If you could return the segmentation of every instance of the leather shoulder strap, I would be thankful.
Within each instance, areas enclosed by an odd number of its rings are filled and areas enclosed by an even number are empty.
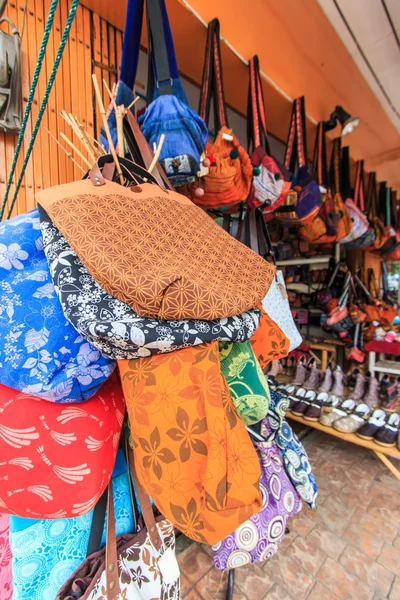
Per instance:
[[[284,167],[293,173],[295,171],[296,163],[299,169],[306,166],[308,161],[307,156],[306,130],[305,107],[305,101],[304,96],[294,99],[285,155]]]
[[[359,160],[361,161],[357,161],[356,168],[356,175],[354,193],[354,202],[357,207],[363,212],[365,212],[365,199],[364,176],[364,160]]]

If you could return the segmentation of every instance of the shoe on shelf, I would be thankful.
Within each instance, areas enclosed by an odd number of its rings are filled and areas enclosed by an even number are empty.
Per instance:
[[[323,412],[319,420],[322,425],[329,427],[331,427],[335,421],[348,415],[344,410],[341,409],[341,399],[333,396],[330,397],[332,404],[332,410],[329,412]]]
[[[315,399],[306,409],[304,413],[304,419],[310,421],[318,421],[321,416],[325,406],[328,402],[329,398],[329,394],[326,392],[320,392]]]
[[[377,431],[374,436],[374,439],[376,443],[382,446],[388,447],[392,447],[396,446],[396,442],[398,438],[399,433],[400,419],[400,415],[397,413],[392,413],[384,426]]]
[[[315,363],[315,359],[311,359],[314,361],[311,365],[309,375],[304,384],[304,388],[305,387],[310,390],[315,390],[317,389],[319,384],[321,371],[318,368]]]
[[[366,388],[366,392],[362,397],[363,401],[373,407],[379,407],[379,382],[375,376],[372,376],[370,372],[365,373]]]
[[[301,357],[297,363],[296,369],[295,376],[292,382],[293,385],[298,386],[302,386],[304,383],[306,378],[307,372],[305,362],[305,358],[306,357],[302,356]]]
[[[333,374],[331,364],[329,363],[325,372],[323,375],[323,380],[321,384],[318,389],[318,392],[330,392],[333,382]]]
[[[290,394],[289,397],[289,405],[288,410],[291,411],[305,396],[307,392],[308,391],[304,388],[298,388],[296,392],[294,394]]]
[[[271,377],[276,378],[278,374],[282,373],[283,371],[283,367],[280,361],[281,360],[274,360],[270,363],[271,365],[270,369],[268,372],[268,376]]]
[[[392,381],[388,375],[384,375],[379,385],[379,395],[381,407],[388,412],[395,412],[397,404],[398,396],[398,392],[397,381]]]
[[[311,404],[315,399],[317,395],[315,391],[311,390],[308,390],[305,395],[291,410],[292,414],[296,415],[297,416],[302,416],[305,414],[304,413]]]
[[[386,422],[387,416],[384,410],[380,409],[376,409],[368,420],[356,433],[356,435],[363,439],[368,440],[372,440],[375,436],[378,431],[385,426]]]
[[[365,393],[366,393],[366,389],[367,381],[365,376],[356,369],[358,371],[355,375],[355,380],[354,378],[355,383],[354,388],[351,395],[351,398],[357,401],[364,399]]]
[[[361,428],[372,412],[372,408],[365,403],[361,403],[357,405],[353,412],[345,417],[336,420],[333,424],[334,429],[343,433],[354,433]]]
[[[345,381],[346,386],[350,389],[354,389],[356,384],[356,378],[357,376],[360,372],[358,368],[354,368],[351,372],[346,374]]]
[[[343,376],[343,372],[341,368],[337,365],[334,370],[333,373],[333,386],[331,390],[332,394],[339,397],[343,397],[344,393]]]

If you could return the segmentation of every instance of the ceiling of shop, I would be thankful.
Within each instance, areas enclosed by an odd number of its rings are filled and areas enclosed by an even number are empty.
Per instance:
[[[317,0],[344,43],[353,59],[395,126],[400,133],[400,46],[399,42],[400,30],[400,0],[394,0],[329,0]]]
[[[400,126],[395,111],[400,111],[399,59],[396,55],[395,37],[381,4],[382,0],[282,0],[252,0],[251,7],[241,0],[166,0],[180,70],[196,84],[200,84],[206,36],[205,24],[217,16],[221,22],[222,52],[226,98],[231,107],[242,114],[246,114],[248,75],[246,63],[255,53],[259,55],[261,69],[265,76],[263,82],[268,130],[281,141],[286,139],[291,110],[291,99],[304,94],[306,99],[307,127],[309,155],[312,155],[317,121],[327,119],[337,103],[353,115],[361,118],[361,124],[352,134],[344,138],[343,143],[350,146],[351,157],[355,160],[364,158],[366,170],[376,170],[378,181],[385,181],[400,193]],[[395,110],[376,92],[359,61],[361,54],[356,46],[347,48],[342,20],[334,2],[343,8],[345,16],[359,41]],[[124,29],[126,0],[117,3],[106,0],[81,0],[85,5],[119,28]],[[395,26],[399,28],[400,0],[385,0]],[[141,42],[145,47],[147,43],[144,35]],[[331,133],[339,135],[339,127]]]

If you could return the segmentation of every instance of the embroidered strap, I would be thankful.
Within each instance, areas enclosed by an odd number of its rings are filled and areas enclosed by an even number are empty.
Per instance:
[[[260,146],[264,147],[269,156],[270,152],[267,136],[264,99],[262,85],[259,68],[259,60],[256,54],[249,62],[249,83],[247,113],[247,127],[248,147],[258,148]]]
[[[327,164],[326,137],[323,122],[318,122],[314,151],[313,164],[313,179],[315,179],[320,186],[329,187],[329,182]]]
[[[364,175],[364,160],[358,160],[356,166],[356,174],[354,196],[354,202],[357,207],[363,212],[365,211],[365,198]]]
[[[293,173],[297,164],[297,169],[307,166],[307,153],[306,136],[305,103],[304,96],[294,99],[285,156],[284,166]]]
[[[215,121],[215,125],[216,131],[219,131],[224,125],[228,127],[228,121],[225,102],[223,82],[220,41],[220,27],[218,18],[209,23],[208,28],[205,57],[201,89],[200,95],[199,112],[200,117],[208,124],[209,120],[211,102],[211,98],[214,97]]]

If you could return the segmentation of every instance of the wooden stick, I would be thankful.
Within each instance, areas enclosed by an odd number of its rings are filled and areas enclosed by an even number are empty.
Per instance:
[[[141,96],[136,96],[129,106],[128,105],[127,110],[129,110],[139,101],[140,97]]]
[[[93,137],[89,137],[89,134],[86,130],[84,126],[79,120],[77,116],[71,115],[71,117],[73,117],[74,122],[81,133],[84,136],[86,144],[94,156],[94,157],[96,161],[102,154],[96,146],[94,142],[95,142],[94,138]]]
[[[63,132],[60,132],[60,137],[73,149],[87,166],[90,170],[92,168],[93,164],[88,161],[87,159],[79,150],[69,139]]]
[[[161,134],[159,143],[154,155],[153,159],[147,171],[151,174],[154,169],[158,161],[162,148],[165,139],[165,135]]]
[[[113,107],[115,112],[117,129],[118,151],[119,156],[125,156],[124,143],[123,125],[123,121],[125,114],[125,107],[116,105],[115,99],[113,94],[104,78],[103,77],[103,82],[104,86],[110,97],[111,101]]]
[[[93,74],[92,79],[94,87],[97,100],[99,106],[104,128],[106,133],[108,144],[118,172],[121,185],[125,184],[124,183],[124,179],[121,167],[115,150],[107,120],[107,116],[102,99],[97,79],[95,74]]]
[[[62,146],[58,139],[45,127],[44,128],[45,130],[49,135],[56,143],[65,153],[82,172],[83,173],[85,173],[85,171],[79,163],[75,160],[73,156],[66,148]]]
[[[72,124],[72,127],[74,132],[77,136],[80,141],[85,148],[93,164],[97,161],[96,160],[95,154],[94,154],[90,144],[87,139],[86,139],[82,130],[78,125],[75,120],[74,116],[71,113],[68,115]]]
[[[87,131],[86,130],[86,134],[88,138],[92,141],[93,145],[97,147],[97,150],[100,154],[101,155],[107,154],[105,149],[101,143],[96,139]],[[78,118],[77,117],[77,121],[80,126],[81,124]]]

